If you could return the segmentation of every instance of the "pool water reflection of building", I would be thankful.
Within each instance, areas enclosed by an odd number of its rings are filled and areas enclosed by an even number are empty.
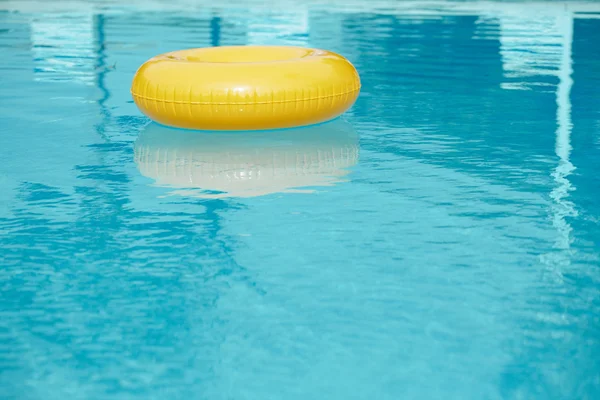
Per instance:
[[[599,98],[600,6],[593,2],[332,2],[283,2],[262,8],[227,0],[208,8],[177,0],[130,3],[7,1],[0,3],[0,43],[6,47],[1,79],[4,114],[1,128],[0,212],[4,311],[2,321],[8,328],[0,352],[9,367],[1,380],[9,396],[20,397],[24,375],[32,398],[92,398],[107,388],[142,396],[227,398],[271,395],[261,379],[268,375],[286,397],[367,398],[375,393],[402,393],[411,398],[524,398],[583,398],[593,390],[597,359],[597,273],[598,181],[600,138]],[[344,118],[350,126],[308,136],[292,130],[275,139],[262,135],[239,138],[198,135],[192,139],[147,122],[132,103],[128,89],[135,69],[151,56],[178,48],[263,43],[324,47],[347,56],[362,73],[362,97]],[[298,364],[308,392],[300,392],[291,362]]]

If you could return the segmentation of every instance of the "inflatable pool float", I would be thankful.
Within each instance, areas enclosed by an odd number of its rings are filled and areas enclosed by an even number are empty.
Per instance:
[[[131,93],[136,106],[151,119],[163,125],[174,127],[203,130],[253,130],[295,127],[320,123],[337,117],[353,105],[360,91],[360,79],[354,66],[342,56],[329,51],[298,47],[276,46],[225,46],[184,50],[161,54],[145,62],[137,71],[133,79]]]
[[[357,163],[359,154],[358,135],[350,124],[340,118],[312,126],[274,131],[267,130],[236,132],[212,132],[175,129],[152,123],[143,128],[134,145],[134,161],[141,174],[153,181],[153,185],[170,189],[168,195],[203,198],[250,197],[286,192],[310,192],[319,187],[331,186],[343,182],[351,167]]]

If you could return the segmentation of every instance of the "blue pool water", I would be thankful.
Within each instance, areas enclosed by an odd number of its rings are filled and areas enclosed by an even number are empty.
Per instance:
[[[430,2],[286,1],[267,6],[261,1],[190,2],[182,0],[121,3],[93,1],[52,2],[0,1],[0,398],[5,399],[574,399],[600,399],[600,4],[592,2]],[[364,86],[356,105],[341,119],[315,127],[243,135],[174,131],[151,123],[134,106],[128,90],[136,67],[155,54],[176,49],[231,44],[286,44],[327,48],[345,55],[358,69]]]

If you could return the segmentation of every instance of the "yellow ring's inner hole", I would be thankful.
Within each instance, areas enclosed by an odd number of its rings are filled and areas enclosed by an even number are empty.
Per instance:
[[[195,62],[218,63],[244,63],[263,62],[291,60],[308,56],[312,54],[314,50],[310,49],[287,47],[270,47],[241,46],[237,47],[216,47],[204,49],[183,51],[167,56],[167,58],[185,60]]]

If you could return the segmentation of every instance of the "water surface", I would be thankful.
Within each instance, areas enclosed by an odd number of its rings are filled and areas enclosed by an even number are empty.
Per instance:
[[[597,3],[380,2],[370,5],[357,2],[287,2],[260,8],[257,1],[190,4],[181,1],[117,2],[0,2],[0,261],[0,397],[8,399],[561,399],[600,399],[600,102],[600,8]],[[358,102],[342,119],[314,127],[248,135],[180,132],[153,124],[136,109],[128,92],[135,69],[149,57],[174,49],[233,44],[283,44],[320,47],[341,53],[354,63],[364,84]]]

